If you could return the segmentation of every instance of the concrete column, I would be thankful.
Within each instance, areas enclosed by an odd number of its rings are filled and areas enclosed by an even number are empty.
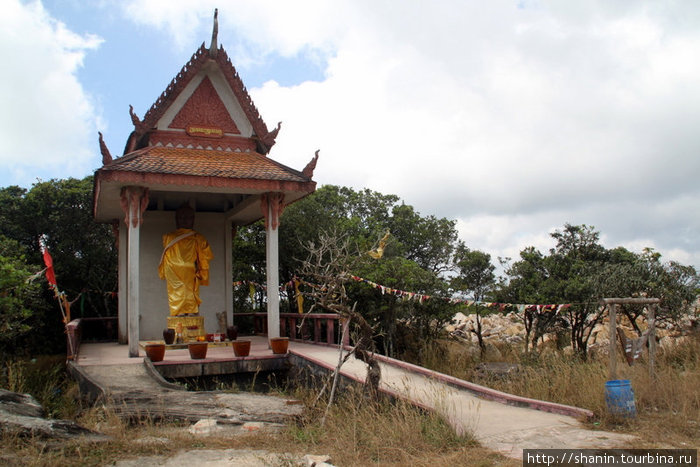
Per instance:
[[[121,344],[127,344],[128,340],[127,324],[128,324],[127,304],[128,296],[128,287],[127,280],[128,274],[127,267],[128,229],[122,226],[119,230],[118,267],[118,342]]]
[[[227,319],[229,325],[233,324],[233,294],[232,285],[233,281],[232,264],[232,247],[233,235],[231,221],[227,219],[224,221],[225,237],[224,241],[225,243],[224,247],[225,261],[225,282],[226,286],[225,293],[225,308]]]
[[[268,221],[266,231],[266,252],[267,304],[268,338],[280,337],[279,302],[279,259],[278,236],[278,230],[274,222]],[[268,210],[268,219],[272,220],[274,214],[272,203],[269,203]]]
[[[140,267],[139,263],[140,239],[140,225],[134,227],[131,221],[128,231],[128,278],[127,282],[128,292],[127,308],[128,310],[128,335],[129,357],[139,357],[139,342],[140,328],[139,324],[140,276],[139,271]]]
[[[128,242],[126,255],[127,259],[127,292],[126,302],[128,323],[127,329],[129,357],[139,357],[140,319],[140,273],[139,255],[140,251],[140,227],[143,220],[143,213],[148,203],[148,189],[141,187],[122,187],[121,196],[121,205],[126,214],[125,221],[128,227],[127,232]]]
[[[284,208],[284,193],[266,193],[261,196],[261,206],[262,212],[265,217],[266,237],[266,258],[267,310],[268,338],[280,337],[279,304],[279,262],[278,231],[279,219]]]

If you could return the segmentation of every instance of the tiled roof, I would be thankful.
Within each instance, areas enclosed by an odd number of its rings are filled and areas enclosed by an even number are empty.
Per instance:
[[[161,174],[259,180],[269,180],[299,182],[309,182],[311,179],[300,172],[285,166],[255,152],[240,152],[203,149],[156,147],[147,147],[115,160],[112,164],[103,167],[100,171],[122,171],[149,174]]]

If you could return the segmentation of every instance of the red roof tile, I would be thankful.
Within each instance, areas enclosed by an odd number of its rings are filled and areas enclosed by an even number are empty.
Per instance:
[[[300,172],[285,166],[255,152],[240,152],[184,148],[148,147],[115,160],[112,164],[103,167],[98,171],[120,171],[155,174],[165,174],[239,179],[270,180],[298,182],[308,182],[312,180]]]

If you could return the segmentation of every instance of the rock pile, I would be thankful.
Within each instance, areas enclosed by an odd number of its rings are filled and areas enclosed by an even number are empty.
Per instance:
[[[521,318],[515,312],[505,314],[494,313],[481,318],[482,335],[487,348],[491,347],[495,344],[525,345],[525,326]],[[664,348],[671,348],[687,340],[691,334],[700,334],[700,320],[691,316],[684,316],[677,322],[663,321],[656,324],[656,336],[659,347]],[[477,319],[475,314],[466,315],[459,311],[445,327],[445,331],[455,338],[477,345],[478,341],[475,331],[477,327]],[[609,343],[609,321],[607,316],[599,323],[592,330],[588,345],[589,351],[607,354]],[[618,323],[628,337],[637,337],[636,333],[625,317],[619,319]],[[556,337],[555,333],[549,333],[537,344],[541,347],[552,347]],[[649,326],[645,318],[640,316],[638,326],[643,332]],[[563,351],[572,351],[570,346]]]

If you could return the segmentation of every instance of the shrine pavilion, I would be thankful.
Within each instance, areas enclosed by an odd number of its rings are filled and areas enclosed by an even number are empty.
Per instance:
[[[226,311],[228,322],[232,322],[232,240],[237,226],[247,225],[264,218],[266,230],[267,290],[278,290],[278,232],[279,218],[285,206],[313,192],[317,184],[312,179],[318,152],[303,170],[298,171],[272,160],[269,156],[280,128],[269,131],[223,47],[217,47],[217,18],[215,13],[211,45],[207,48],[203,43],[141,119],[129,108],[134,129],[127,140],[123,155],[113,159],[100,133],[103,166],[94,173],[94,215],[97,222],[111,223],[118,232],[119,297],[118,314],[120,344],[128,344],[130,357],[139,356],[139,340],[161,339],[169,312],[166,283],[158,277],[158,265],[163,251],[162,236],[175,229],[175,210],[186,202],[196,211],[194,229],[208,238],[214,257],[210,264],[210,285],[200,289],[202,303],[198,309],[209,333],[218,329],[216,313]],[[279,295],[270,293],[267,304],[268,337],[279,337]]]

